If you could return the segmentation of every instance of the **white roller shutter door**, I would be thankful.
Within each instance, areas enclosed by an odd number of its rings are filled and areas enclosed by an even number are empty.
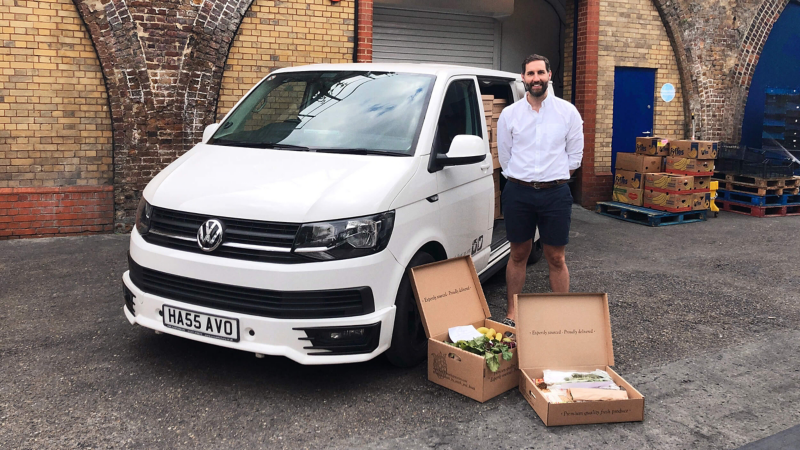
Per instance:
[[[489,17],[375,7],[373,14],[373,62],[421,62],[455,64],[487,68],[499,68],[500,40],[500,23]]]

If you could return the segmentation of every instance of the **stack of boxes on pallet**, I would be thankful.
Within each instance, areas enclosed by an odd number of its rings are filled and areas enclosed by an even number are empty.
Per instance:
[[[710,207],[710,183],[713,172],[713,160],[717,154],[717,142],[679,140],[670,142],[666,139],[654,137],[642,137],[636,139],[636,154],[618,153],[616,157],[616,172],[612,200],[636,206],[671,212],[679,212],[705,210]]]
[[[501,112],[507,105],[506,99],[495,99],[493,95],[482,95],[485,118],[488,132],[493,165],[494,195],[495,193],[495,208],[494,217],[497,219],[502,217],[501,206],[501,200],[500,177],[501,167],[499,162],[499,158],[497,142],[497,125]]]

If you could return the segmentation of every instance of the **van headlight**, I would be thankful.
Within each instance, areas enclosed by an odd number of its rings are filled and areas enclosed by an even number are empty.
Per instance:
[[[390,211],[384,213],[370,216],[326,222],[309,223],[301,226],[296,237],[293,251],[304,256],[320,260],[345,259],[369,255],[382,251],[388,244],[393,228],[395,211]]]
[[[151,205],[142,196],[139,202],[136,213],[135,224],[138,233],[143,236],[149,232],[153,209]]]

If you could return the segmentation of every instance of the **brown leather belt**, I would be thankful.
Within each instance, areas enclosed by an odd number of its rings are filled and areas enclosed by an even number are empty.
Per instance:
[[[509,177],[508,180],[514,183],[532,187],[535,189],[546,189],[562,185],[569,182],[569,180],[559,180],[547,182],[528,182]]]

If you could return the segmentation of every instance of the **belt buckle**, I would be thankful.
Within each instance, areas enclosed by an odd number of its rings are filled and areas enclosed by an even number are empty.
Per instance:
[[[533,182],[532,184],[534,189],[541,189],[541,184],[543,183],[537,182]]]

